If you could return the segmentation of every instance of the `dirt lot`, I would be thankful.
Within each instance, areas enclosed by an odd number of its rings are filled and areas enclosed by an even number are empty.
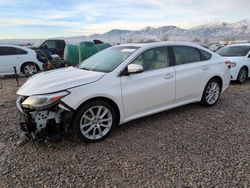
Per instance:
[[[198,104],[194,104],[165,112],[128,123],[117,128],[109,138],[100,143],[94,144],[76,143],[66,138],[61,143],[48,143],[38,144],[31,141],[21,147],[16,144],[20,138],[18,123],[18,113],[15,106],[15,95],[16,87],[14,79],[8,79],[4,81],[4,89],[0,89],[0,183],[0,187],[101,187],[169,187],[173,186],[178,187],[250,187],[250,81],[243,85],[232,84],[228,90],[223,94],[218,104],[211,108],[204,108]]]

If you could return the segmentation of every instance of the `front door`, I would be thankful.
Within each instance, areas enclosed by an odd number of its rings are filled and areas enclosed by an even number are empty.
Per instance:
[[[125,115],[127,119],[132,119],[141,116],[146,115],[150,113],[158,110],[174,103],[175,97],[175,68],[170,66],[169,56],[167,47],[161,47],[157,48],[151,49],[143,53],[130,64],[138,64],[143,66],[144,72],[121,77],[122,93]]]

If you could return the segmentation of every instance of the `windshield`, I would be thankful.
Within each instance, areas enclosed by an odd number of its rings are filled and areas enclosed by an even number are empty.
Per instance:
[[[41,40],[37,41],[34,45],[33,43],[32,47],[37,47],[37,48],[41,46],[43,44],[44,40]]]
[[[246,56],[250,50],[250,46],[227,46],[217,51],[218,54],[222,56],[231,57],[233,57]]]
[[[92,56],[81,63],[79,67],[81,69],[89,70],[93,71],[104,72],[110,72],[114,70],[116,68],[123,62],[132,54],[138,49],[138,47],[128,46],[116,46],[114,47],[108,48]]]

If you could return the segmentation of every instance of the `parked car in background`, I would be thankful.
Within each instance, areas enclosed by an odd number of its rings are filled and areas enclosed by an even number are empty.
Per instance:
[[[230,45],[226,46],[216,52],[220,55],[231,61],[231,70],[232,80],[236,80],[240,83],[244,83],[250,76],[249,69],[250,71],[250,43],[246,44],[238,44]]]
[[[145,116],[191,103],[200,102],[207,106],[212,106],[216,104],[222,92],[229,86],[230,80],[230,71],[223,58],[209,50],[200,46],[191,43],[177,42],[161,42],[159,43],[137,44],[127,44],[108,48],[96,54],[82,62],[79,67],[70,67],[44,73],[34,76],[27,81],[18,91],[17,107],[21,113],[22,120],[20,124],[22,129],[28,137],[35,139],[46,139],[52,135],[56,135],[63,131],[72,130],[80,138],[87,142],[95,142],[100,141],[107,137],[117,125]]]
[[[36,52],[34,50],[24,47],[12,45],[0,45],[0,75],[11,75],[15,74],[14,67],[16,67],[17,74],[23,73],[24,74],[28,76],[36,73],[41,70],[42,70],[42,63],[38,60],[36,56]]]
[[[43,50],[45,49],[50,51],[52,55],[53,54],[56,54],[60,56],[61,57],[65,56],[64,55],[64,51],[66,44],[65,40],[55,39],[50,39],[48,40],[43,40],[39,41],[32,46],[30,47],[35,50],[36,50],[40,49],[38,50]]]
[[[215,52],[219,50],[220,49],[225,46],[225,45],[217,43],[215,44],[211,44],[207,47],[212,51]]]

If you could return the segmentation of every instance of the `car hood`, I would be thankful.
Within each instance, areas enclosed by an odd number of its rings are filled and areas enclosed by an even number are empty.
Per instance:
[[[68,67],[70,68],[64,68],[37,74],[37,75],[30,77],[26,82],[17,92],[18,95],[26,96],[51,93],[64,90],[86,84],[92,83],[98,80],[103,77],[105,73],[84,70],[72,67]]]

